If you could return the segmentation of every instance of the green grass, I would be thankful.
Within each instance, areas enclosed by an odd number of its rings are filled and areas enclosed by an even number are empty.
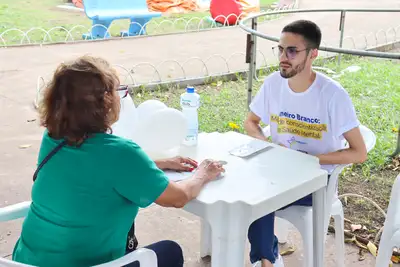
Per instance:
[[[55,27],[62,27],[68,30],[72,29],[75,25],[83,25],[85,28],[75,28],[70,38],[67,33],[64,29],[55,29],[51,34],[51,42],[61,42],[66,40],[81,40],[82,33],[86,33],[91,26],[91,21],[86,17],[84,13],[61,10],[55,6],[62,4],[63,0],[0,0],[0,34],[9,29],[16,28],[25,32],[33,28],[41,28],[47,31]],[[166,14],[162,17],[151,20],[147,27],[147,31],[149,35],[179,32],[186,30],[195,30],[199,29],[199,23],[203,19],[200,29],[204,29],[216,27],[206,19],[209,15],[208,11],[204,12],[193,12],[182,14]],[[3,37],[7,45],[18,44],[23,40],[25,44],[29,41],[19,32],[13,31],[7,33]],[[129,20],[118,20],[113,23],[110,28],[110,32],[112,36],[119,36],[120,32],[129,28]],[[50,41],[44,32],[39,30],[31,31],[28,37],[31,43],[41,43]],[[262,8],[267,9],[274,1],[272,0],[261,0]],[[0,40],[0,46],[3,45],[1,38]],[[164,21],[160,26],[157,25]]]
[[[370,153],[368,161],[361,166],[366,174],[372,169],[379,169],[384,167],[388,159],[387,155],[391,154],[394,150],[397,134],[392,130],[400,125],[399,109],[400,105],[400,65],[386,60],[372,60],[353,57],[342,61],[341,69],[354,65],[360,66],[362,70],[352,73],[346,73],[337,79],[348,91],[352,99],[361,122],[372,130],[377,136],[377,143],[375,149]],[[206,132],[218,131],[223,132],[232,130],[228,123],[232,122],[240,126],[239,132],[243,132],[243,121],[247,112],[247,98],[246,81],[240,80],[236,82],[220,82],[198,87],[198,91],[202,98],[202,106],[199,112],[200,130]],[[179,96],[185,89],[172,88],[168,91],[143,91],[134,96],[136,104],[151,98],[158,99],[175,108],[179,108]],[[324,66],[336,70],[336,61],[327,61]],[[254,87],[255,94],[262,82],[257,82]]]

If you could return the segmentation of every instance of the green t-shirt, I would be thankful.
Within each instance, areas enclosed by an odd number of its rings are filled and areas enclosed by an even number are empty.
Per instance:
[[[162,193],[168,185],[168,178],[142,150],[139,146],[129,140],[108,134],[96,134],[86,140],[80,148],[65,146],[46,163],[40,171],[32,189],[32,204],[29,212],[23,224],[21,236],[14,249],[13,260],[20,262],[38,266],[66,266],[70,267],[91,266],[113,260],[124,255],[128,232],[138,212],[139,207],[143,208],[153,203]],[[50,138],[46,130],[43,138],[38,160],[39,164],[61,141]]]

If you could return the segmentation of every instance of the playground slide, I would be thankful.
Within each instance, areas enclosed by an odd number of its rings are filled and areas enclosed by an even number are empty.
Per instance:
[[[187,0],[181,1],[183,0],[147,0],[147,3],[149,10],[166,13],[179,13],[198,10],[198,6],[196,0]],[[76,7],[83,8],[83,1],[85,0],[72,0],[73,3]],[[134,1],[136,0],[131,0]]]

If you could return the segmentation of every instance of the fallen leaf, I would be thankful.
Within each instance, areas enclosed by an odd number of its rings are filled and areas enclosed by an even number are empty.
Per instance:
[[[362,229],[362,225],[360,225],[352,224],[351,227],[351,231],[354,232],[354,231]]]
[[[296,248],[294,246],[290,246],[288,249],[284,250],[281,252],[280,253],[281,256],[285,256],[290,255],[296,251]]]
[[[344,198],[344,204],[346,207],[348,203],[348,199],[346,195]]]
[[[363,249],[368,250],[368,249],[365,245],[361,243],[360,243],[356,238],[355,243],[358,247]]]
[[[377,256],[377,247],[372,242],[368,242],[367,247],[370,253],[375,257]]]
[[[400,257],[398,256],[392,256],[391,259],[392,262],[395,263],[400,263]]]
[[[24,149],[28,148],[32,146],[31,144],[23,144],[25,145],[20,145],[19,147],[20,149]]]
[[[348,238],[343,241],[346,243],[352,243],[356,241],[356,237],[354,236],[350,239]]]

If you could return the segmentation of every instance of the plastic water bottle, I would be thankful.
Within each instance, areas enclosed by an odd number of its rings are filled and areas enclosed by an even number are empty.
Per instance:
[[[192,146],[197,145],[199,124],[198,121],[198,109],[200,105],[200,97],[195,91],[194,87],[187,87],[186,92],[181,95],[180,102],[183,114],[186,118],[188,124],[187,133],[183,144],[188,146]]]

